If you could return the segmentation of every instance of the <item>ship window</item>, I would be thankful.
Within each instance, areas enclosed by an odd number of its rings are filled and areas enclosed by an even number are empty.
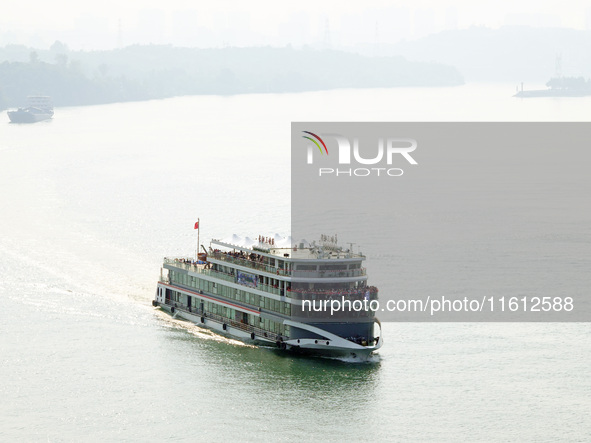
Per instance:
[[[346,269],[345,266],[341,265],[323,265],[319,266],[320,271],[321,270],[337,270]]]
[[[298,270],[316,270],[317,268],[317,266],[315,265],[297,265],[296,268]]]

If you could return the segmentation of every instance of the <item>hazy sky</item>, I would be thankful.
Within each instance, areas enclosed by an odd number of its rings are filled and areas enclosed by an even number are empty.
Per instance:
[[[472,26],[484,26],[495,28],[505,25],[560,26],[578,29],[591,29],[591,3],[578,0],[496,0],[476,1],[464,0],[340,1],[332,0],[318,1],[302,0],[290,3],[265,0],[201,2],[185,0],[146,0],[138,1],[104,0],[97,2],[75,2],[71,0],[32,0],[21,2],[4,2],[0,17],[0,44],[17,43],[47,48],[54,40],[61,40],[74,49],[104,49],[137,43],[151,43],[206,47],[262,45],[283,45],[323,44],[337,47],[379,43],[394,43],[402,39],[413,39],[446,29],[460,29]]]

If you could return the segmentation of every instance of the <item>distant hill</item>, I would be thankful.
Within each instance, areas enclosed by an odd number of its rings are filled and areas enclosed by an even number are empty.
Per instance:
[[[415,41],[407,41],[392,45],[382,45],[379,52],[385,55],[398,55],[414,61],[427,61],[452,65],[460,71],[467,81],[508,82],[533,82],[544,83],[557,74],[557,56],[561,58],[560,65],[563,75],[589,78],[591,74],[591,31],[586,31],[561,28],[537,28],[518,26],[507,26],[495,30],[482,27],[474,27],[466,30],[448,31],[437,33]]]
[[[30,93],[40,93],[52,96],[56,105],[77,105],[160,98],[182,95],[207,94],[277,93],[346,88],[367,88],[413,86],[446,86],[463,84],[463,78],[455,68],[441,63],[411,62],[400,56],[370,57],[340,51],[265,47],[245,48],[202,49],[152,45],[130,47],[109,51],[68,51],[66,46],[57,41],[50,50],[40,50],[14,45],[0,48],[0,106],[16,106]]]

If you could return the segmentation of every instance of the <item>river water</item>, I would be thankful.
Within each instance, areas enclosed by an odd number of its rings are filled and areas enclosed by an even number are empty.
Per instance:
[[[585,323],[385,323],[385,345],[371,362],[359,364],[338,360],[302,358],[229,340],[161,314],[151,306],[163,255],[193,255],[196,242],[195,220],[201,219],[201,242],[231,235],[290,234],[290,121],[586,121],[591,113],[591,99],[515,99],[512,85],[468,85],[456,88],[431,88],[333,91],[298,94],[189,97],[143,102],[57,109],[53,121],[27,125],[11,125],[3,112],[0,122],[0,244],[0,440],[51,441],[95,440],[250,441],[352,440],[373,441],[500,441],[587,441],[591,435],[590,402],[591,327]]]

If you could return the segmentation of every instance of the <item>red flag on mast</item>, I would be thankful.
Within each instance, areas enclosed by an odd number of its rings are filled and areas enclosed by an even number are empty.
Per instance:
[[[194,228],[195,229],[199,229],[199,222],[196,222]]]

